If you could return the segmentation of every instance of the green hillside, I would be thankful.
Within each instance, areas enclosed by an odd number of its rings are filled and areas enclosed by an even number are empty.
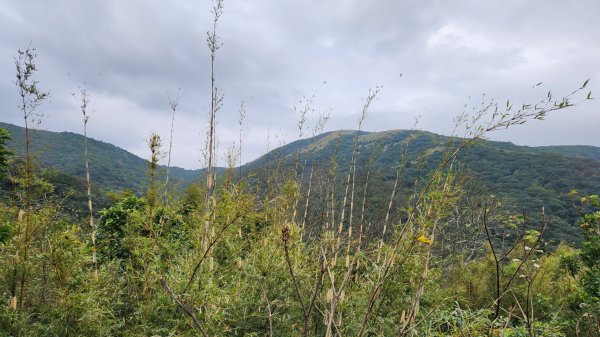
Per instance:
[[[600,148],[592,146],[576,145],[569,146],[543,146],[536,148],[542,151],[559,154],[567,156],[573,156],[583,158],[589,158],[597,160],[600,160]]]
[[[82,135],[69,132],[54,132],[42,130],[34,130],[31,134],[31,151],[34,164],[42,177],[54,186],[54,196],[61,199],[62,208],[73,218],[86,217],[87,201],[85,177],[84,146],[84,140]],[[110,193],[116,193],[130,191],[138,195],[145,193],[147,181],[147,161],[127,151],[108,143],[88,138],[93,199],[96,212],[111,205]],[[7,142],[7,146],[16,156],[17,160],[23,160],[25,148],[23,128],[15,125],[0,122],[0,127],[8,130],[12,139]],[[170,167],[170,180],[175,184],[191,182],[201,174],[201,170],[187,170],[176,167]],[[7,198],[14,188],[7,179],[1,179],[0,184],[0,198]],[[163,176],[167,168],[160,167],[159,174]]]
[[[147,161],[127,151],[108,143],[89,138],[89,150],[91,175],[94,183],[104,191],[114,191],[131,190],[137,193],[143,192],[146,180]],[[85,177],[84,148],[84,140],[82,135],[69,132],[53,132],[42,130],[37,130],[33,132],[31,148],[34,157],[39,166],[55,168],[63,173],[77,177]],[[23,157],[24,153],[24,129],[14,125],[0,122],[0,127],[8,130],[12,138],[8,145],[18,156]],[[175,181],[191,181],[199,176],[200,170],[187,170],[173,166],[170,170],[170,177]],[[160,168],[164,172],[165,168]]]
[[[600,148],[589,146],[526,147],[504,142],[483,141],[467,149],[459,156],[463,171],[471,176],[474,183],[470,185],[474,195],[495,195],[502,200],[507,211],[524,213],[534,220],[538,220],[543,206],[550,222],[547,237],[559,241],[577,242],[582,238],[579,229],[574,224],[578,217],[567,196],[568,191],[576,189],[589,194],[600,192]],[[458,140],[424,131],[393,130],[382,132],[360,132],[356,162],[358,183],[365,177],[371,158],[370,183],[378,188],[369,192],[366,212],[375,220],[380,220],[395,179],[395,171],[402,151],[406,148],[406,159],[402,165],[401,188],[398,194],[399,199],[409,197],[417,177],[422,177],[438,163],[447,147]],[[299,140],[274,150],[240,168],[246,175],[256,177],[252,181],[264,187],[267,181],[259,178],[270,176],[276,166],[290,169],[295,164],[300,175],[303,167],[306,178],[311,165],[324,175],[334,157],[337,167],[337,178],[341,184],[349,167],[356,131],[345,130],[325,133],[310,139]],[[72,197],[74,208],[85,205],[84,187],[83,136],[65,131],[60,133],[38,130],[33,135],[32,150],[37,162],[43,167],[57,169],[52,173],[47,173],[59,191],[75,190]],[[91,174],[100,206],[107,206],[106,193],[130,190],[139,194],[145,192],[147,161],[108,143],[90,139]],[[8,129],[14,139],[8,144],[19,156],[23,155],[23,128],[0,122],[0,127]],[[189,182],[197,178],[202,172],[172,167],[171,176],[174,181]]]
[[[578,242],[581,238],[580,229],[574,225],[579,217],[567,195],[570,190],[575,189],[591,194],[597,194],[600,190],[600,161],[596,157],[600,149],[590,146],[531,147],[520,146],[505,142],[482,141],[464,150],[459,159],[463,172],[474,178],[471,187],[476,195],[495,195],[501,199],[507,211],[526,214],[533,222],[538,221],[543,207],[549,220],[548,237],[557,241]],[[368,206],[372,211],[384,209],[395,179],[395,168],[398,164],[401,153],[406,147],[406,159],[402,166],[400,198],[408,196],[412,190],[414,181],[435,167],[446,149],[460,140],[421,131],[396,130],[381,132],[360,132],[357,159],[357,175],[361,184],[365,177],[369,159],[373,159],[370,175],[371,184],[377,186],[368,196]],[[309,170],[311,163],[325,171],[332,158],[337,158],[337,177],[343,179],[350,165],[356,131],[337,131],[323,134],[310,139],[299,140],[269,153],[244,167],[247,171],[266,172],[265,167],[280,165],[288,168],[296,163],[305,164],[305,170]]]

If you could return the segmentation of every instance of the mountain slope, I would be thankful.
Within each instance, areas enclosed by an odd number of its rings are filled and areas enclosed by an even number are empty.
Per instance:
[[[147,161],[129,152],[111,144],[89,138],[88,145],[90,160],[90,168],[93,184],[99,187],[104,191],[114,191],[131,190],[137,193],[143,192],[146,180],[147,170]],[[37,163],[43,167],[53,167],[66,174],[78,177],[85,177],[84,146],[84,139],[82,135],[69,132],[53,132],[41,130],[37,130],[32,133],[31,152]],[[8,142],[8,146],[20,157],[24,157],[24,129],[14,125],[0,122],[0,128],[6,128],[10,133],[13,140]],[[191,181],[195,179],[201,174],[201,170],[187,170],[171,166],[170,174],[172,181]],[[160,167],[163,172],[165,167]]]
[[[571,145],[569,146],[545,146],[537,147],[536,149],[547,152],[559,154],[567,156],[571,156],[583,158],[588,158],[598,160],[600,160],[600,147],[577,145]]]
[[[589,194],[600,194],[600,148],[589,146],[526,147],[504,142],[481,141],[476,145],[464,150],[459,159],[464,171],[470,175],[475,183],[468,186],[478,194],[499,196],[507,208],[514,212],[523,212],[538,220],[543,206],[549,220],[549,236],[557,240],[579,241],[581,231],[574,225],[579,218],[566,194],[573,188]],[[384,209],[395,178],[395,171],[402,151],[406,148],[406,158],[404,162],[398,199],[407,198],[417,177],[423,176],[437,165],[447,146],[458,140],[423,131],[392,130],[383,132],[360,132],[357,159],[357,183],[361,184],[365,177],[369,160],[373,159],[370,174],[371,186],[377,186],[369,192],[367,212],[374,214]],[[343,186],[343,179],[349,167],[356,131],[343,130],[321,134],[312,138],[296,141],[276,149],[245,165],[240,169],[247,175],[251,172],[260,185],[260,178],[271,175],[277,166],[290,168],[296,165],[305,168],[305,181],[312,162],[318,174],[325,175],[333,158],[336,162],[338,178],[336,182]],[[93,183],[100,195],[110,191],[131,190],[143,194],[145,187],[147,164],[145,160],[113,145],[91,139],[89,145]],[[82,186],[84,174],[83,147],[83,136],[66,132],[57,133],[39,130],[33,134],[32,151],[42,167],[54,167],[60,171],[59,179],[66,188]],[[21,157],[24,147],[23,128],[0,122],[0,127],[8,129],[14,139],[8,145]],[[200,176],[201,170],[194,171],[171,167],[171,176],[174,181],[190,182]],[[79,196],[81,204],[85,201]]]
[[[572,189],[578,189],[585,193],[600,194],[600,161],[596,155],[600,153],[600,148],[589,146],[529,147],[505,142],[480,141],[479,143],[463,150],[458,159],[466,173],[471,176],[474,183],[469,187],[478,194],[499,196],[508,211],[524,213],[533,221],[539,223],[543,207],[549,221],[548,235],[555,240],[577,241],[581,239],[580,229],[575,225],[579,216],[572,206],[567,194]],[[363,183],[369,159],[373,159],[370,182],[375,186],[369,196],[369,204],[375,208],[384,209],[395,178],[395,168],[398,164],[402,150],[407,147],[406,158],[402,173],[400,198],[407,198],[418,175],[422,177],[439,163],[446,147],[459,140],[422,131],[393,130],[384,132],[361,132],[358,139],[357,169],[358,185]],[[267,167],[283,166],[292,167],[295,163],[325,167],[335,158],[338,177],[344,177],[349,168],[356,131],[337,131],[298,141],[277,149],[246,165],[245,170],[259,172]],[[340,184],[345,183],[339,178]]]

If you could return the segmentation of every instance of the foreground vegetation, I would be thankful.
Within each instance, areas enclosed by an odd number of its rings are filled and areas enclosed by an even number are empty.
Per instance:
[[[580,98],[588,82],[559,100],[549,94],[539,102],[517,108],[508,102],[504,108],[491,101],[455,120],[463,135],[414,160],[406,160],[415,137],[407,137],[400,143],[392,171],[393,183],[386,187],[373,184],[375,149],[359,169],[361,126],[380,88],[368,92],[356,132],[348,145],[349,161],[342,162],[336,149],[324,160],[316,160],[296,150],[287,164],[273,157],[261,172],[246,172],[234,168],[242,151],[229,151],[230,168],[217,178],[215,164],[216,133],[215,118],[222,102],[213,74],[206,153],[207,165],[203,179],[179,193],[159,171],[159,162],[164,154],[161,136],[150,134],[145,193],[112,194],[112,203],[95,215],[86,136],[82,156],[88,217],[76,224],[63,208],[65,196],[37,170],[31,152],[30,126],[47,95],[33,78],[35,51],[27,48],[16,56],[17,84],[25,130],[23,157],[16,158],[6,151],[8,132],[0,131],[0,171],[10,192],[0,205],[0,297],[7,300],[0,308],[0,336],[395,336],[600,336],[600,204],[597,196],[571,190],[569,194],[584,238],[581,247],[547,245],[545,236],[554,223],[542,207],[537,215],[514,213],[503,207],[503,199],[474,190],[461,163],[461,155],[490,132],[542,118],[548,113],[573,106]],[[219,45],[216,30],[223,2],[215,1],[213,29],[207,34],[213,68]],[[80,92],[84,131],[87,124],[87,94]],[[300,136],[304,135],[307,108],[300,108]],[[321,114],[312,132],[318,134],[329,116]],[[376,208],[367,205],[375,195],[384,201]]]
[[[508,336],[598,336],[600,261],[600,207],[596,196],[581,196],[572,190],[571,196],[583,219],[579,222],[586,239],[579,250],[562,244],[554,251],[546,250],[543,235],[550,223],[530,223],[526,217],[504,213],[495,197],[473,198],[465,192],[462,175],[450,166],[427,174],[407,200],[398,200],[390,194],[393,206],[405,204],[397,217],[384,219],[388,228],[377,234],[357,190],[372,190],[367,181],[353,181],[352,174],[340,177],[313,177],[311,185],[300,185],[289,172],[272,172],[268,193],[237,180],[233,168],[222,178],[207,205],[205,184],[192,184],[181,195],[164,195],[163,185],[154,178],[150,164],[149,188],[145,196],[120,195],[112,206],[101,211],[96,230],[96,248],[91,243],[87,227],[64,221],[59,199],[50,185],[38,176],[32,177],[29,208],[18,192],[12,202],[1,204],[0,257],[2,267],[0,295],[10,301],[0,309],[0,330],[7,336],[44,336],[297,335],[337,335]],[[90,260],[94,248],[98,255],[97,267]],[[14,179],[19,192],[25,183]],[[320,209],[309,216],[306,207]],[[525,229],[527,224],[538,227],[538,231]]]

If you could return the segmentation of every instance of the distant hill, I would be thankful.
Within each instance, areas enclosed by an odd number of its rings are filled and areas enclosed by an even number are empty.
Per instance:
[[[130,190],[137,193],[144,192],[147,179],[147,161],[129,152],[111,144],[89,138],[88,146],[90,159],[90,168],[93,184],[97,186],[104,191],[117,191]],[[42,130],[36,130],[32,133],[31,152],[40,166],[56,168],[62,173],[78,177],[85,177],[84,146],[84,139],[82,135],[69,132],[53,132]],[[5,128],[10,132],[12,139],[7,145],[19,156],[23,158],[25,149],[24,129],[18,126],[0,122],[0,128]],[[170,177],[174,181],[190,182],[199,177],[201,170],[188,170],[176,167],[170,167]],[[160,168],[164,171],[165,167]]]
[[[568,190],[577,189],[585,193],[600,194],[600,148],[591,146],[551,146],[537,147],[519,146],[505,142],[482,141],[466,150],[459,158],[466,172],[473,178],[474,184],[469,187],[477,194],[492,194],[502,198],[507,208],[515,212],[525,212],[535,220],[543,206],[550,221],[548,231],[550,238],[575,242],[581,238],[580,230],[573,224],[579,219],[567,196]],[[431,169],[438,163],[444,150],[454,139],[423,131],[392,130],[383,132],[361,132],[359,138],[359,150],[357,158],[357,179],[363,179],[369,159],[374,157],[370,180],[373,187],[369,194],[368,212],[377,213],[384,207],[395,177],[395,171],[402,148],[410,140],[402,175],[400,198],[408,197],[415,178]],[[312,138],[299,140],[273,150],[239,169],[247,176],[252,172],[253,181],[264,186],[260,179],[269,176],[277,165],[289,168],[296,163],[315,163],[323,175],[333,157],[337,160],[338,178],[343,177],[349,166],[356,131],[344,130],[321,134]],[[147,164],[145,160],[111,144],[91,139],[89,145],[92,178],[97,194],[104,195],[109,191],[131,190],[137,193],[145,192]],[[84,175],[83,146],[83,136],[68,132],[52,132],[40,130],[33,133],[32,152],[42,167],[53,167],[58,170],[57,177],[63,188],[82,188]],[[13,139],[9,145],[19,156],[23,155],[24,147],[23,128],[0,122],[0,127],[8,129]],[[203,171],[171,168],[171,176],[174,181],[189,182],[199,177]],[[84,194],[78,194],[78,204],[84,205]]]
[[[570,146],[545,146],[537,147],[536,149],[547,152],[559,154],[567,156],[571,156],[583,158],[589,158],[597,160],[600,160],[600,149],[599,147],[579,145],[572,145]]]
[[[465,149],[458,159],[475,183],[471,187],[476,193],[499,196],[507,207],[514,212],[525,212],[532,220],[538,219],[543,206],[549,220],[548,233],[550,238],[575,242],[581,239],[581,230],[574,225],[579,218],[566,194],[572,189],[578,189],[585,193],[600,194],[600,148],[589,146],[565,146],[537,147],[519,146],[506,142],[481,141],[476,145]],[[357,160],[357,172],[359,179],[363,179],[369,158],[377,154],[371,170],[371,183],[374,187],[369,196],[369,205],[379,209],[384,208],[395,177],[395,170],[402,149],[409,139],[406,165],[402,172],[403,196],[408,196],[415,178],[438,164],[445,148],[456,139],[422,131],[393,130],[382,132],[360,132]],[[245,166],[245,170],[258,172],[265,171],[265,167],[278,165],[290,167],[300,157],[300,162],[315,163],[319,166],[327,166],[334,154],[337,161],[338,176],[343,177],[349,166],[356,131],[347,130],[325,133],[310,139],[303,139],[274,150]]]

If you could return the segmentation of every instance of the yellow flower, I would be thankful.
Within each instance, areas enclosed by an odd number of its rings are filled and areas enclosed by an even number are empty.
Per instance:
[[[417,238],[417,239],[419,242],[427,244],[431,244],[432,242],[432,240],[422,235]]]

